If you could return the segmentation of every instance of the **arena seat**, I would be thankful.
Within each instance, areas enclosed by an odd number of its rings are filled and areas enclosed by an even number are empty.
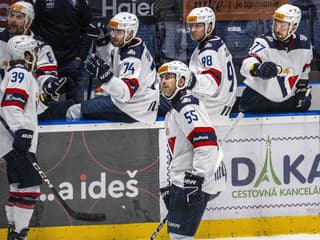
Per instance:
[[[256,37],[257,23],[256,21],[222,21],[216,23],[216,35],[220,36],[225,42],[227,46],[231,52],[234,58],[242,58],[247,55],[248,50],[252,44],[255,37]]]
[[[142,38],[150,52],[152,56],[154,56],[158,54],[158,51],[159,47],[157,46],[157,42],[155,26],[154,24],[150,24],[146,25],[140,25],[139,30],[137,34],[138,37]]]

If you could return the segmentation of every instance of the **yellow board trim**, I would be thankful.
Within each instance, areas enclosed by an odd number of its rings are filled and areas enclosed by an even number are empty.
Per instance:
[[[261,218],[239,219],[210,220],[202,221],[197,233],[196,238],[212,238],[235,237],[245,237],[266,235],[267,236],[273,235],[305,233],[313,234],[320,233],[320,216],[293,216],[291,217],[277,217]],[[32,228],[28,236],[28,240],[104,240],[137,240],[148,239],[159,223],[138,223],[136,224],[101,225],[48,227],[42,227]],[[166,232],[166,224],[158,235],[156,239],[168,240],[169,238]],[[7,229],[0,229],[0,239],[6,239]]]

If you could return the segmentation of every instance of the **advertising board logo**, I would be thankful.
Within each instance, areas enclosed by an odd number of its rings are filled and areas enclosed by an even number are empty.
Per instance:
[[[129,12],[136,14],[138,16],[153,16],[153,9],[154,1],[147,0],[143,1],[142,0],[122,1],[112,0],[112,1],[111,5],[110,5],[106,3],[110,1],[104,0],[102,0],[102,15],[103,17],[112,16],[116,15],[117,13],[122,11]]]
[[[267,198],[276,197],[299,196],[320,195],[320,187],[318,183],[320,176],[320,152],[313,156],[309,153],[313,150],[306,151],[301,142],[295,140],[307,139],[304,141],[310,141],[309,144],[314,144],[312,138],[302,136],[300,137],[281,137],[273,138],[273,141],[280,145],[275,145],[271,149],[271,139],[269,135],[265,141],[266,147],[263,164],[261,170],[257,172],[259,165],[259,159],[253,159],[245,156],[232,158],[231,165],[231,181],[233,189],[231,194],[233,198],[243,199],[244,198]],[[272,154],[272,149],[277,149],[274,157]],[[273,160],[276,155],[277,162]]]
[[[68,182],[69,181],[62,182],[58,185],[60,190],[59,191],[60,196],[65,200],[82,199],[82,200],[89,199],[104,199],[108,197],[117,199],[126,197],[129,198],[136,198],[139,194],[138,181],[135,177],[138,171],[136,170],[133,171],[127,170],[127,172],[129,179],[125,181],[123,180],[112,180],[108,182],[107,174],[104,172],[100,172],[100,179],[96,180],[89,180],[87,175],[83,173],[79,178],[80,182],[76,183]],[[53,201],[54,199],[53,194],[41,194],[40,199],[42,201],[47,201],[45,200]]]
[[[271,142],[269,134],[266,143],[266,147],[267,145],[265,160],[264,165],[260,174],[255,184],[254,183],[254,188],[257,188],[261,183],[265,181],[270,182],[271,180],[271,178],[276,185],[281,185],[281,182],[275,172],[272,162],[271,147]]]

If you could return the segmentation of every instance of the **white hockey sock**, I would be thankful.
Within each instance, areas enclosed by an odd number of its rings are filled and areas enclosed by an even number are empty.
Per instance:
[[[29,227],[29,223],[31,219],[34,210],[33,208],[31,209],[23,208],[15,206],[14,209],[15,228],[15,232],[20,233],[21,230]]]
[[[13,205],[9,203],[5,206],[5,209],[8,222],[8,224],[10,224],[14,225],[14,213],[13,215],[14,209],[14,205]]]
[[[8,224],[10,224],[14,225],[14,211],[15,199],[14,195],[10,193],[11,192],[15,192],[17,188],[17,184],[15,183],[11,183],[9,187],[9,197],[8,201],[5,207],[6,215],[7,216]]]
[[[173,240],[194,240],[194,237],[182,235],[173,233],[169,233],[170,239]]]
[[[22,229],[28,228],[34,209],[34,206],[40,193],[40,186],[32,186],[32,187],[16,189],[17,193],[20,197],[20,199],[16,201],[14,208],[14,212],[15,232],[20,233]]]

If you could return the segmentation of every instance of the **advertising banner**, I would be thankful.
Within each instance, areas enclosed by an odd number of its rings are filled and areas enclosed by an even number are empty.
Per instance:
[[[158,130],[145,129],[141,130],[96,131],[53,133],[41,133],[39,140],[39,152],[38,157],[40,167],[44,170],[63,198],[73,209],[82,212],[101,212],[106,214],[106,221],[92,224],[110,224],[155,222],[159,221],[159,201],[158,188],[159,184],[158,177],[159,172],[158,145]],[[75,220],[70,217],[44,183],[41,187],[41,195],[30,226],[55,226],[88,225],[90,222],[82,222]],[[0,164],[0,179],[1,183],[0,200],[0,227],[7,227],[4,209],[8,195],[8,186],[6,178],[5,163]]]
[[[217,21],[228,21],[232,20],[236,21],[245,20],[271,19],[274,10],[279,7],[283,4],[289,2],[286,0],[226,0],[222,0],[218,1],[214,0],[183,0],[184,18],[185,21],[187,15],[193,8],[198,7],[208,6],[215,10],[216,16]]]
[[[240,125],[236,127],[222,146],[225,156],[224,161],[227,168],[227,189],[214,200],[209,203],[204,215],[204,219],[258,218],[260,217],[314,215],[319,215],[320,211],[320,139],[319,122],[289,123],[284,121],[283,123],[269,124],[258,123],[251,125]],[[163,145],[160,149],[160,184],[166,184],[167,168],[166,149]],[[226,131],[226,127],[217,127],[217,133]],[[160,131],[160,141],[165,140],[164,131]],[[161,213],[166,214],[162,204]]]
[[[108,20],[109,19],[113,16],[122,11],[129,12],[136,14],[136,15],[140,17],[138,18],[143,21],[148,17],[152,17],[153,15],[153,9],[154,1],[148,0],[138,0],[134,1],[124,0],[118,1],[120,0],[92,0],[94,1],[89,1],[89,6],[92,8],[94,16],[101,17]]]

